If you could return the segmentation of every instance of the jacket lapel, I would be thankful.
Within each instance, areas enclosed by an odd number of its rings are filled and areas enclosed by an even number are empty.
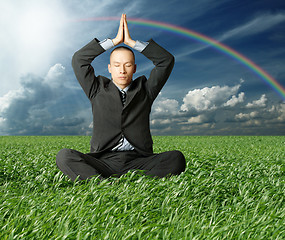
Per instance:
[[[125,108],[131,103],[133,99],[139,91],[140,87],[139,86],[139,82],[137,81],[133,81],[128,91],[127,90],[126,102],[124,108]]]
[[[138,92],[141,87],[141,81],[137,81],[139,80],[137,79],[132,82],[130,87],[127,92],[125,105],[124,106],[122,105],[120,93],[118,87],[114,84],[112,80],[109,80],[108,84],[105,87],[106,90],[111,92],[112,93],[112,97],[114,98],[116,106],[120,107],[121,108],[126,108],[131,102]]]
[[[113,98],[114,105],[118,108],[122,109],[123,107],[120,94],[119,90],[115,84],[110,80],[106,86],[105,87],[105,91],[109,91],[110,92],[110,96],[109,97]]]

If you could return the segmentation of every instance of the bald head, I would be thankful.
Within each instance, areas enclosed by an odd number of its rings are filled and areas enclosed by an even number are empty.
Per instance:
[[[134,53],[130,48],[123,46],[118,46],[120,47],[115,47],[117,48],[113,49],[110,55],[110,61],[111,63],[111,58],[114,52],[119,51],[128,51],[132,54],[134,63],[135,63],[135,57]]]

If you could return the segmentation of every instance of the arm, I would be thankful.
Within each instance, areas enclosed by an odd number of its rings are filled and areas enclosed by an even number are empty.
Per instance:
[[[88,98],[91,99],[96,94],[99,84],[97,77],[95,75],[94,69],[91,65],[91,62],[98,56],[105,51],[99,43],[99,42],[96,38],[89,43],[85,46],[76,52],[74,54],[72,60],[72,66],[77,79]]]
[[[175,61],[174,56],[164,49],[151,39],[149,42],[148,46],[142,51],[142,54],[152,61],[155,66],[152,70],[150,74],[150,76],[146,83],[147,89],[152,100],[154,101],[154,100],[157,96],[165,84],[171,73],[174,66]]]
[[[99,86],[99,82],[97,77],[95,75],[94,69],[91,65],[92,61],[106,50],[108,50],[105,47],[109,48],[119,44],[124,41],[124,32],[123,28],[124,22],[124,15],[122,15],[117,35],[111,42],[112,43],[106,41],[100,42],[96,39],[93,40],[74,54],[72,60],[72,66],[77,79],[83,89],[85,93],[89,99],[93,98],[95,96]]]
[[[154,100],[165,83],[169,76],[172,70],[174,63],[174,57],[169,53],[157,44],[152,40],[147,44],[137,41],[132,40],[130,36],[128,28],[125,14],[122,14],[119,29],[116,38],[110,40],[111,44],[106,45],[96,39],[93,40],[74,54],[72,60],[72,66],[74,70],[76,76],[79,82],[85,93],[89,99],[93,98],[95,96],[99,86],[99,82],[91,65],[92,61],[106,50],[111,47],[115,46],[123,42],[127,45],[141,52],[154,63],[155,67],[152,71],[149,79],[147,83],[149,94],[153,100]],[[108,45],[110,47],[103,48]]]
[[[141,52],[145,56],[152,61],[155,66],[151,72],[150,76],[146,84],[149,95],[153,101],[154,100],[166,82],[173,68],[175,60],[173,55],[160,46],[151,39],[148,44]],[[131,39],[128,28],[126,17],[126,15],[123,15],[124,27],[124,43],[133,48],[137,48],[135,47],[140,43]]]

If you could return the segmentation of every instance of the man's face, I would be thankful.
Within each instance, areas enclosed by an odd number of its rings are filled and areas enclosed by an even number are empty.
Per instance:
[[[110,64],[108,65],[108,69],[111,74],[113,80],[116,85],[123,89],[124,88],[126,87],[131,83],[133,75],[136,71],[136,66],[134,60],[133,54],[129,51],[124,49],[118,49],[111,54],[110,59]]]

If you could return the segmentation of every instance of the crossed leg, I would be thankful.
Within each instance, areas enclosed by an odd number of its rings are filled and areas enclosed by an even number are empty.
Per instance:
[[[73,181],[78,177],[79,180],[89,179],[92,177],[97,176],[102,179],[115,175],[119,177],[129,171],[134,169],[145,170],[145,174],[154,177],[164,177],[170,175],[178,175],[185,170],[185,156],[179,151],[172,151],[155,154],[146,157],[139,154],[135,151],[119,152],[110,152],[99,154],[89,153],[85,154],[75,150],[67,148],[60,150],[56,157],[56,163],[59,169]]]

